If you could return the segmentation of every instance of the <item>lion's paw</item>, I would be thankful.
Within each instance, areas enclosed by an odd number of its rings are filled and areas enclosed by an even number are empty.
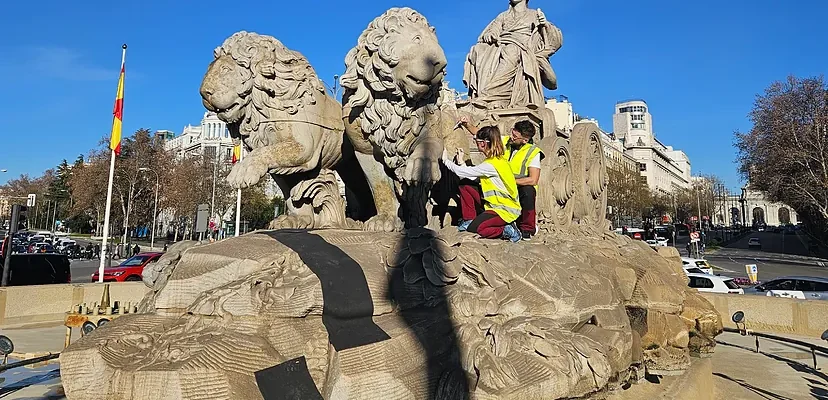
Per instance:
[[[282,215],[270,222],[269,229],[314,229],[314,221],[313,217],[305,215]]]
[[[376,232],[391,232],[402,231],[404,226],[402,220],[395,215],[384,214],[380,214],[371,218],[363,224],[363,231]]]
[[[243,188],[255,185],[268,171],[268,166],[254,159],[240,160],[232,169],[226,178],[226,180],[231,187],[236,188]]]
[[[362,226],[362,230],[369,232],[398,232],[403,230],[403,222],[396,215],[380,214],[372,217]]]

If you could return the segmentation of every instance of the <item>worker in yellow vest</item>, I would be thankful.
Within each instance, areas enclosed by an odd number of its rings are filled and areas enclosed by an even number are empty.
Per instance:
[[[506,144],[506,156],[513,171],[518,189],[518,195],[522,212],[516,224],[521,232],[523,240],[529,240],[536,232],[536,211],[535,207],[537,192],[537,187],[541,172],[541,160],[545,157],[538,146],[534,145],[533,141],[536,131],[534,124],[527,120],[521,120],[515,124],[508,139],[503,139]]]
[[[484,238],[503,238],[514,242],[521,241],[521,234],[514,222],[520,217],[521,213],[517,187],[513,173],[505,156],[505,149],[498,128],[490,126],[478,129],[469,125],[468,119],[464,117],[459,123],[468,128],[472,128],[477,149],[486,156],[485,160],[477,166],[458,165],[458,162],[463,162],[464,156],[460,150],[453,161],[445,150],[443,154],[443,161],[446,167],[461,179],[460,192],[460,202],[462,217],[457,230],[473,232]],[[474,180],[478,181],[480,185],[474,184]]]

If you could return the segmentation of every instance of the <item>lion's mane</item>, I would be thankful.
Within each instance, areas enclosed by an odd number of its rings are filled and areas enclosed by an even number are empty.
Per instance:
[[[409,26],[424,26],[432,30],[424,16],[409,8],[391,8],[382,15],[373,20],[359,38],[356,47],[350,50],[345,59],[346,71],[339,81],[345,90],[343,99],[350,110],[350,116],[359,116],[360,126],[373,144],[381,148],[386,166],[395,170],[398,178],[408,156],[417,143],[428,114],[437,111],[440,90],[442,85],[436,85],[430,92],[415,103],[407,101],[393,75],[393,70],[399,62],[400,56],[396,36],[391,33],[403,32]]]
[[[260,125],[272,118],[273,111],[282,111],[293,115],[301,108],[316,104],[316,95],[325,95],[324,86],[306,58],[298,52],[288,49],[278,40],[270,36],[242,31],[234,34],[213,52],[216,59],[224,55],[230,56],[241,69],[240,73],[245,81],[238,93],[240,104],[245,108],[242,120],[230,125],[232,130],[233,125],[237,125],[239,134],[249,135],[254,146],[267,144],[269,140],[260,136],[265,133],[265,129],[260,129]]]

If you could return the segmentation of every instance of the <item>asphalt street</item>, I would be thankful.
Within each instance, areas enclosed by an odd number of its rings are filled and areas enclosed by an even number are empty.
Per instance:
[[[756,264],[758,269],[758,279],[763,282],[780,276],[793,275],[821,277],[828,277],[828,261],[808,256],[807,247],[796,233],[753,232],[740,240],[726,247],[713,251],[709,251],[705,257],[711,264],[721,269],[718,273],[733,277],[748,277],[744,265],[751,264]],[[761,249],[751,249],[748,245],[749,238],[759,238],[762,245]]]

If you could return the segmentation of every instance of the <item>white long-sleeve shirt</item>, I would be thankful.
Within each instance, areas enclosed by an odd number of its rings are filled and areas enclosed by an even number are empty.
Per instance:
[[[493,165],[485,161],[478,165],[474,166],[468,166],[458,165],[444,153],[442,158],[445,165],[448,169],[457,175],[460,179],[478,179],[481,177],[488,177],[493,184],[500,190],[508,194],[508,190],[499,175],[497,171]]]

